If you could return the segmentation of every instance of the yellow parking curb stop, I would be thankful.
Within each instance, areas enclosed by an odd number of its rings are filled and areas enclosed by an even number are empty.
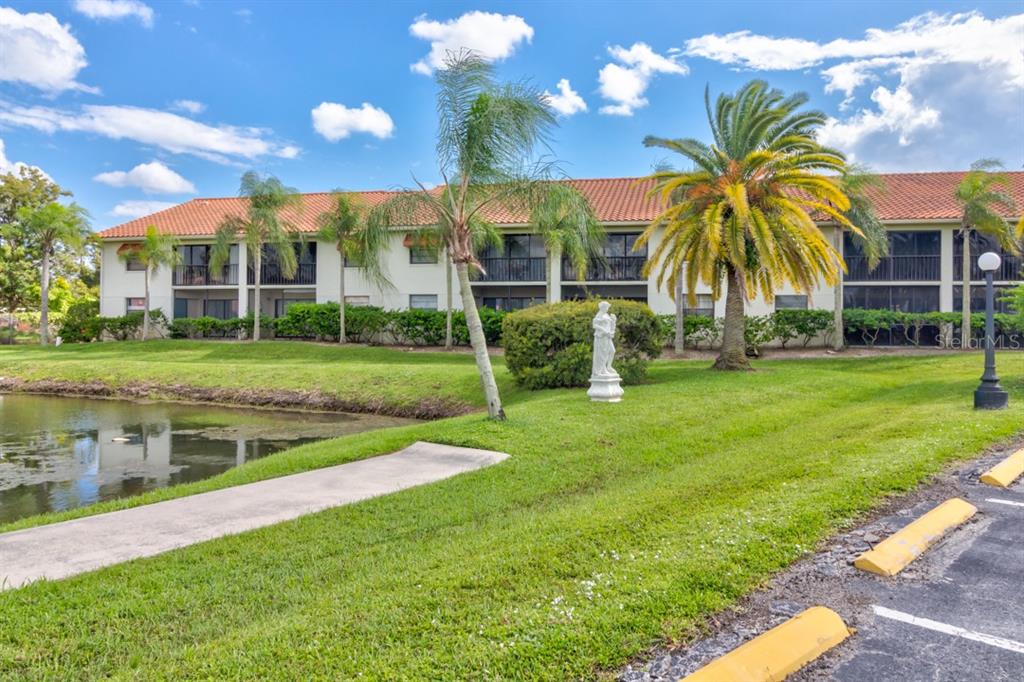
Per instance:
[[[885,576],[894,576],[947,532],[969,519],[977,512],[977,508],[961,498],[953,498],[939,505],[860,556],[853,562],[857,568]]]
[[[797,671],[811,661],[848,638],[852,631],[848,629],[840,616],[828,608],[817,606],[808,609],[713,661],[685,678],[683,682],[777,682]]]
[[[1020,449],[989,470],[980,477],[981,482],[994,486],[1005,488],[1012,484],[1014,480],[1024,474],[1024,449]]]

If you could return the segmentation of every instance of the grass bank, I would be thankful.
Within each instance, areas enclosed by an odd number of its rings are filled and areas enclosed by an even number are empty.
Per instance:
[[[361,346],[344,346],[278,341],[253,344],[162,340],[158,341],[70,345],[52,349],[35,346],[0,347],[0,390],[21,390],[88,395],[174,399],[278,407],[313,407],[325,410],[367,412],[425,418],[434,418],[464,414],[483,404],[473,358],[464,353],[427,353]],[[505,391],[514,390],[506,381]]]
[[[969,405],[979,372],[977,355],[762,362],[755,373],[723,374],[708,371],[704,362],[656,362],[650,384],[629,389],[621,405],[588,404],[581,390],[509,394],[509,423],[488,423],[477,414],[312,444],[244,466],[203,484],[214,487],[388,451],[418,439],[501,450],[514,456],[503,464],[451,480],[61,581],[0,594],[0,678],[196,678],[543,679],[589,678],[616,668],[655,643],[686,636],[709,614],[728,605],[885,495],[908,489],[952,460],[967,458],[1019,430],[1024,422],[1024,368],[1017,354],[1000,357],[1013,407],[1004,413],[977,413]],[[421,359],[429,369],[460,359]]]

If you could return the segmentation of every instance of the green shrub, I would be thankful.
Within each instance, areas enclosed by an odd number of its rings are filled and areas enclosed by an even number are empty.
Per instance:
[[[360,343],[372,343],[379,340],[381,334],[388,330],[392,314],[379,307],[371,306],[354,306],[346,305],[346,335],[349,341]]]
[[[394,340],[400,344],[424,346],[425,345],[442,345],[445,339],[446,315],[444,311],[415,309],[392,312],[389,330]],[[453,320],[453,340],[454,338],[454,318]]]
[[[748,354],[759,355],[763,346],[769,343],[774,339],[775,331],[772,318],[769,314],[765,316],[746,316],[745,321],[744,336],[747,352]]]
[[[597,311],[598,300],[579,302],[573,301],[536,306],[508,314],[504,318],[502,328],[506,365],[518,383],[533,390],[554,387],[587,386],[590,375],[593,333],[591,323]],[[631,301],[611,300],[611,312],[617,316],[617,327],[615,336],[616,358],[613,365],[627,384],[640,382],[645,378],[648,361],[660,354],[663,342],[662,324],[646,304]]]
[[[93,298],[72,303],[66,311],[58,333],[64,343],[77,343],[94,341],[101,338],[104,328],[103,320],[99,316],[99,302]]]
[[[834,311],[817,309],[801,310],[796,309],[790,310],[776,310],[771,316],[773,329],[773,340],[778,340],[784,349],[788,342],[794,339],[799,339],[804,347],[808,346],[812,340],[820,336],[827,336],[834,331]]]
[[[290,338],[309,338],[319,340],[337,340],[339,332],[339,304],[335,302],[326,303],[296,303],[288,306],[285,315],[277,318],[271,323],[276,336]],[[346,322],[351,307],[346,308]]]

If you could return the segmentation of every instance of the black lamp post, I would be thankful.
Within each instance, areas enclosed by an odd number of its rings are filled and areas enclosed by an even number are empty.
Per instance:
[[[994,272],[1001,266],[1001,260],[998,254],[991,252],[986,252],[979,257],[978,264],[981,270],[985,273],[986,285],[986,303],[985,346],[985,369],[979,386],[974,395],[974,404],[976,409],[1002,409],[1008,406],[1008,393],[1000,386],[995,363],[994,288],[993,284]],[[969,286],[969,282],[964,282],[964,286]]]

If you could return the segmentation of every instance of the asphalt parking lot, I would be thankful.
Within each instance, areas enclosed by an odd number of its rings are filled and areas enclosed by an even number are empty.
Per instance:
[[[1024,478],[1005,490],[980,483],[979,475],[1024,445],[1020,441],[947,471],[920,489],[893,500],[863,525],[831,538],[819,552],[804,559],[777,576],[768,587],[750,596],[734,611],[719,615],[709,636],[681,647],[658,652],[644,664],[629,666],[618,678],[630,682],[677,680],[812,606],[825,606],[837,612],[856,633],[788,679],[793,680],[841,680],[847,682],[871,682],[891,680],[902,682],[983,682],[1024,680]],[[852,562],[860,554],[942,502],[956,496],[978,507],[978,514],[931,547],[894,577],[883,577],[854,568]]]

